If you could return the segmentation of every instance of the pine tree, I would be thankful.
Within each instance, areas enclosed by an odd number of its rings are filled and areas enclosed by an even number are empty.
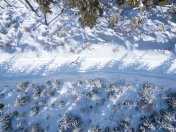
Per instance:
[[[79,20],[80,26],[83,27],[87,26],[91,28],[93,28],[93,27],[97,22],[97,18],[100,16],[102,16],[103,12],[102,0],[84,0],[86,1],[80,0],[67,0],[63,3],[66,5],[71,8],[77,8],[79,9],[79,13],[81,16]]]
[[[41,6],[41,10],[44,16],[45,24],[48,25],[47,21],[47,17],[46,17],[48,13],[51,14],[52,12],[50,7],[49,7],[51,3],[56,4],[56,2],[52,0],[36,0],[39,5]]]

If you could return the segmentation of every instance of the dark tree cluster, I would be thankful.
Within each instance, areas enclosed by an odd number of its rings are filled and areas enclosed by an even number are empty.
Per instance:
[[[79,15],[78,22],[79,24],[82,28],[87,26],[88,27],[92,28],[98,23],[97,20],[98,18],[103,16],[103,14],[107,8],[112,7],[118,6],[119,9],[123,4],[123,9],[128,8],[138,7],[141,5],[141,1],[142,2],[144,6],[144,10],[149,7],[149,8],[153,7],[153,5],[163,6],[170,3],[172,3],[176,0],[62,0],[63,4],[65,5],[64,8],[69,8],[73,9],[74,8],[78,9],[78,17]],[[56,4],[57,2],[57,0],[33,0],[38,4],[43,15],[44,20],[46,25],[48,25],[47,16],[48,14],[52,14],[51,5],[52,4]],[[117,26],[119,19],[118,15],[110,18],[110,26]],[[39,17],[38,13],[31,4],[31,1],[27,0],[24,0],[26,3],[35,14]],[[5,0],[4,0],[8,6],[10,6],[12,5]],[[172,10],[172,12],[176,12],[175,10]],[[112,5],[110,6],[107,5]]]
[[[103,15],[103,11],[104,9],[103,5],[102,0],[83,0],[85,1],[81,0],[66,0],[64,4],[68,7],[71,8],[78,8],[79,10],[80,17],[79,19],[79,23],[81,27],[83,27],[87,26],[91,28],[93,28],[93,26],[97,23],[97,19],[98,17]]]

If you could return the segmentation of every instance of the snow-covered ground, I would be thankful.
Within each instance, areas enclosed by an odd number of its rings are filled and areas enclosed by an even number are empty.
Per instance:
[[[37,9],[41,16],[42,17],[37,17],[23,1],[20,0],[12,2],[13,7],[8,7],[2,0],[2,2],[6,9],[0,9],[0,18],[1,22],[0,31],[0,45],[1,47],[0,62],[1,71],[3,74],[8,73],[14,73],[41,74],[45,75],[49,73],[68,70],[74,71],[101,70],[110,69],[115,70],[150,71],[160,73],[176,73],[175,45],[176,41],[176,27],[174,15],[168,12],[174,6],[172,5],[162,7],[158,7],[144,12],[137,9],[130,10],[125,10],[121,16],[117,27],[110,27],[108,22],[111,15],[115,14],[116,10],[112,8],[107,10],[104,14],[104,16],[99,18],[99,23],[92,29],[87,28],[82,29],[78,24],[76,15],[76,11],[67,9],[64,13],[60,13],[63,7],[62,2],[60,2],[52,7],[53,14],[48,16],[49,26],[45,27],[43,17],[36,4],[31,1],[32,5]],[[141,16],[144,20],[141,27],[133,30],[130,26],[131,17]]]
[[[123,10],[123,12],[115,7],[111,8],[107,8],[102,17],[98,18],[98,24],[92,29],[86,27],[81,29],[78,23],[77,10],[66,8],[63,13],[63,3],[59,0],[56,5],[52,5],[52,14],[48,15],[48,20],[49,26],[45,26],[43,16],[38,6],[34,1],[30,1],[33,6],[41,17],[36,16],[23,0],[8,1],[13,7],[9,7],[3,0],[0,0],[0,102],[0,106],[5,105],[1,110],[0,132],[4,130],[8,125],[8,132],[13,127],[12,131],[31,131],[38,127],[47,131],[54,132],[67,125],[69,131],[82,128],[84,132],[90,130],[92,126],[99,126],[103,131],[108,126],[111,132],[116,127],[122,131],[133,131],[133,127],[135,132],[140,126],[148,131],[163,131],[168,130],[174,132],[176,127],[174,114],[176,114],[175,102],[176,82],[176,15],[171,13],[171,9],[176,6],[174,4],[161,7],[156,7],[143,11],[136,8]],[[109,24],[109,18],[115,14],[121,17],[117,26],[112,28]],[[132,28],[131,21],[133,17],[138,18],[142,18],[142,23],[137,29]],[[66,119],[71,113],[70,121]],[[169,111],[163,115],[163,111]],[[169,114],[170,118],[164,117]],[[25,129],[20,130],[20,126]]]
[[[60,132],[62,128],[68,131],[81,131],[82,128],[84,132],[92,129],[93,126],[99,127],[103,131],[108,128],[112,131],[117,128],[120,131],[136,131],[140,129],[151,131],[163,131],[167,130],[175,132],[174,123],[176,121],[175,114],[175,104],[172,105],[176,99],[175,94],[175,77],[166,78],[168,77],[156,77],[133,74],[107,73],[93,72],[95,73],[74,73],[55,75],[49,78],[44,77],[38,78],[18,78],[11,80],[6,80],[0,81],[1,89],[1,104],[5,105],[1,114],[1,130],[7,129],[9,132],[12,128],[15,131],[39,131],[41,130],[54,132],[55,130]],[[74,127],[74,122],[78,122],[78,124]],[[153,82],[150,84],[147,82]]]

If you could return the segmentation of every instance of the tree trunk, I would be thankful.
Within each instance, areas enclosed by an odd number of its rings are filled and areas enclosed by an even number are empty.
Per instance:
[[[44,14],[45,24],[48,26],[46,15],[47,14]]]
[[[36,11],[34,9],[30,3],[26,0],[25,1],[29,6],[34,13],[39,17],[40,17]]]
[[[4,0],[8,6],[13,7],[5,0]]]

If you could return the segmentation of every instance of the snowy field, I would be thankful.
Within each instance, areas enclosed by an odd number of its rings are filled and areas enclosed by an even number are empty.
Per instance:
[[[174,7],[174,5],[170,5],[163,7],[155,7],[148,11],[141,11],[135,8],[131,10],[125,10],[122,14],[121,12],[123,11],[111,8],[104,12],[104,16],[98,19],[98,24],[92,29],[85,27],[84,29],[79,26],[76,14],[76,10],[65,9],[65,13],[62,13],[63,6],[62,2],[58,1],[58,4],[52,7],[53,14],[48,15],[49,27],[45,26],[43,16],[38,7],[32,0],[31,3],[39,13],[40,17],[36,16],[25,3],[21,0],[11,2],[14,7],[9,7],[1,0],[2,5],[4,5],[5,9],[0,9],[0,45],[1,49],[0,60],[1,71],[3,75],[9,72],[11,73],[34,74],[41,74],[45,75],[49,73],[54,73],[58,71],[85,71],[98,69],[101,70],[116,70],[149,71],[157,73],[176,73],[175,45],[176,39],[176,31],[175,14],[170,13],[170,9]],[[109,27],[109,17],[115,14],[121,14],[119,22],[118,27]],[[142,25],[135,29],[131,28],[130,21],[133,17],[140,17],[144,19]]]
[[[13,7],[9,7],[4,0],[0,0],[0,132],[10,131],[17,132],[63,132],[61,131],[70,132],[124,132],[148,132],[152,131],[157,132],[176,132],[176,14],[172,13],[171,9],[176,8],[175,4],[167,5],[161,7],[157,6],[144,11],[140,8],[135,8],[123,10],[114,6],[105,10],[103,16],[98,19],[98,23],[91,29],[87,27],[81,28],[78,23],[78,13],[77,9],[64,8],[61,0],[57,0],[57,4],[52,6],[52,14],[47,16],[49,26],[45,26],[44,19],[39,7],[34,1],[30,1],[32,5],[36,10],[40,17],[33,13],[27,4],[22,0],[7,0]],[[120,19],[118,25],[114,27],[109,25],[109,18],[114,15],[118,15]],[[135,28],[136,24],[131,22],[132,18],[138,18],[142,19],[142,23]]]

